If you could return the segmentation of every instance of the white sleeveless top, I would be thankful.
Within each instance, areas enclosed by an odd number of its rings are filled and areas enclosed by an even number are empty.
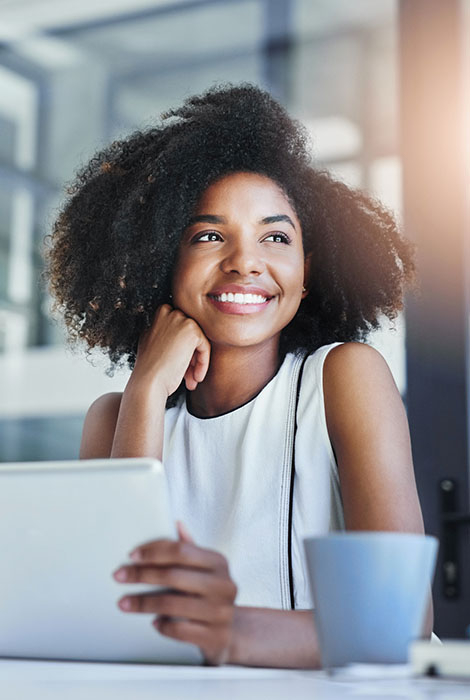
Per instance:
[[[244,405],[225,414],[209,418],[198,418],[188,412],[183,396],[177,406],[166,411],[163,458],[175,518],[184,522],[198,545],[219,551],[227,557],[231,575],[238,588],[236,604],[285,609],[290,609],[287,550],[289,497],[297,376],[302,359],[289,353],[277,373],[255,398]],[[297,414],[297,431],[295,439],[295,473],[292,518],[292,562],[295,608],[304,610],[313,606],[309,588],[301,540],[305,535],[318,535],[345,528],[337,468],[326,425],[323,392],[323,366],[326,355],[336,343],[320,348],[306,359],[301,382]]]

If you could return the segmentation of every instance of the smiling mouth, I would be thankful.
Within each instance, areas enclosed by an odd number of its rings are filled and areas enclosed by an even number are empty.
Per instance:
[[[225,303],[232,303],[244,305],[248,304],[257,305],[263,304],[272,298],[257,294],[249,294],[225,292],[219,295],[209,295],[209,297],[215,301]]]
[[[210,302],[221,312],[234,315],[244,315],[259,312],[266,308],[274,297],[272,296],[268,297],[258,294],[248,294],[225,292],[218,295],[208,295]]]

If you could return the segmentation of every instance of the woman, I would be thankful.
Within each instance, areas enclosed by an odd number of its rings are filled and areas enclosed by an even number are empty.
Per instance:
[[[311,166],[306,134],[268,94],[250,85],[213,89],[165,115],[162,125],[115,143],[97,155],[79,174],[53,232],[49,258],[49,281],[72,335],[107,350],[114,365],[126,359],[133,370],[124,393],[101,396],[89,409],[84,425],[81,458],[151,456],[164,460],[175,515],[181,519],[178,542],[157,541],[136,547],[130,564],[115,572],[116,581],[161,584],[172,591],[149,596],[126,596],[118,603],[124,612],[154,613],[156,627],[162,634],[199,645],[208,664],[231,663],[296,667],[318,666],[319,654],[301,548],[303,536],[338,529],[424,532],[414,478],[407,422],[400,396],[382,356],[360,341],[378,324],[381,313],[393,318],[402,306],[403,287],[414,277],[410,245],[400,237],[392,217],[378,204]],[[425,631],[430,632],[432,615],[430,610]]]

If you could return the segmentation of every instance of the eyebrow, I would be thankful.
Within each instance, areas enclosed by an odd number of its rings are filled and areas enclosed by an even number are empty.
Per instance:
[[[227,224],[226,218],[221,216],[208,214],[204,214],[191,217],[187,226],[191,226],[197,223]],[[286,222],[290,224],[294,230],[296,230],[293,222],[288,215],[279,214],[261,219],[259,223],[266,225],[279,222]]]
[[[227,220],[223,217],[215,215],[205,214],[194,216],[189,219],[188,226],[190,226],[196,223],[202,222],[206,223],[221,224],[226,224]]]
[[[289,216],[287,215],[276,215],[274,216],[266,217],[262,219],[260,223],[265,224],[270,224],[280,222],[286,222],[288,223],[296,230],[293,222]]]

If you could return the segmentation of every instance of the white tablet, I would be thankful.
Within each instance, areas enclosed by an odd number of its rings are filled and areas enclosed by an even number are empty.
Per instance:
[[[133,662],[200,663],[201,655],[197,647],[162,637],[151,624],[153,615],[122,613],[117,606],[118,599],[127,592],[149,591],[149,586],[118,584],[111,573],[123,563],[129,563],[128,554],[136,546],[150,540],[177,536],[171,516],[165,476],[161,462],[141,458],[0,464],[0,656],[6,657]]]

